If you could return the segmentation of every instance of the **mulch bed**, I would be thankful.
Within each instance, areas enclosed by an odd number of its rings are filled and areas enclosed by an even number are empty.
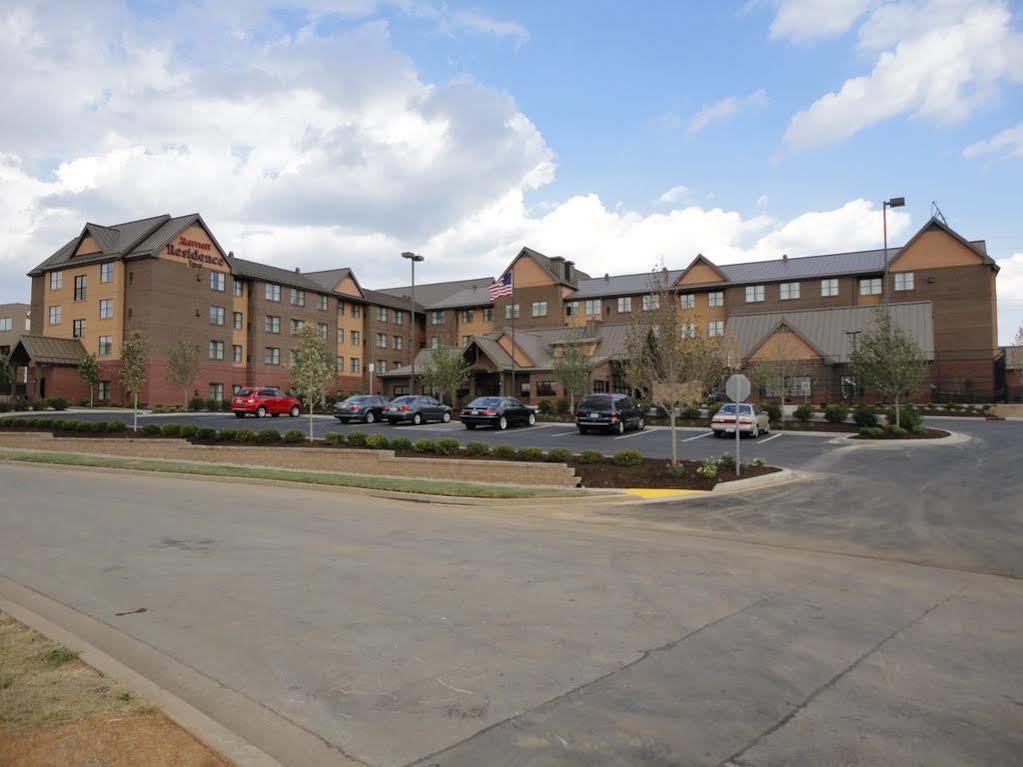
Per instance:
[[[683,460],[678,463],[684,467],[684,474],[679,478],[669,472],[670,460],[646,458],[639,466],[624,467],[609,463],[593,464],[574,463],[570,464],[581,479],[581,486],[589,488],[651,488],[711,490],[718,484],[737,479],[746,479],[781,471],[776,467],[745,467],[741,477],[737,477],[733,468],[720,467],[715,481],[709,480],[696,472],[703,462]]]
[[[887,434],[881,437],[870,437],[857,434],[853,439],[868,441],[883,441],[897,439],[901,440],[912,439],[922,440],[927,439],[935,439],[944,438],[949,436],[949,432],[943,430],[927,428],[925,434],[920,434],[908,433],[905,435],[897,437]]]

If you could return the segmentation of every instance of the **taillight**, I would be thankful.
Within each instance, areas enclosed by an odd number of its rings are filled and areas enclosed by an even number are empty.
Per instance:
[[[491,416],[496,415],[497,411],[492,409],[488,409],[483,411],[484,415]]]
[[[403,412],[407,412],[409,409],[408,405],[402,405],[401,407],[401,411]]]
[[[356,404],[351,406],[353,411],[358,411],[360,408],[360,406]]]
[[[610,417],[611,417],[612,420],[615,420],[619,418],[619,414],[616,412],[612,412]]]
[[[469,415],[470,413],[471,412],[467,409],[463,409],[461,412],[462,415]]]

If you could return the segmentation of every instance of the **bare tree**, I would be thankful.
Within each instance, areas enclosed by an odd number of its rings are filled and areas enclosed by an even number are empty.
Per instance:
[[[918,387],[926,375],[926,364],[916,343],[893,319],[890,312],[883,308],[877,308],[874,317],[874,327],[863,334],[851,358],[853,370],[864,385],[875,389],[895,404],[896,426],[900,426],[900,403],[909,397]]]
[[[189,395],[199,375],[199,349],[198,345],[188,343],[183,337],[179,337],[172,345],[168,353],[167,363],[168,369],[168,380],[183,391],[183,407],[188,408]]]
[[[745,368],[744,372],[757,386],[765,388],[770,392],[776,392],[783,410],[794,378],[810,376],[812,366],[806,355],[806,347],[791,330],[788,326],[782,324],[777,330],[771,341],[770,356],[751,361]]]
[[[592,357],[584,351],[581,344],[568,342],[562,348],[562,353],[553,359],[553,372],[561,381],[564,391],[570,395],[570,409],[574,412],[574,399],[577,394],[581,395],[588,392],[592,383]]]
[[[286,366],[290,373],[293,385],[307,407],[309,419],[309,441],[314,441],[313,422],[314,405],[324,401],[328,390],[335,382],[337,375],[337,358],[335,352],[331,350],[317,328],[311,324],[306,324],[295,334],[299,341],[299,345],[294,351],[292,361]]]
[[[78,372],[80,379],[88,386],[90,395],[90,407],[94,406],[94,390],[100,379],[99,369],[95,355],[91,354],[86,354],[79,363]]]
[[[123,388],[132,395],[134,409],[133,430],[138,431],[138,407],[140,393],[145,384],[148,371],[148,348],[144,338],[138,331],[134,331],[123,341],[121,349],[121,370],[120,375]]]
[[[1020,326],[1017,331],[1014,338],[1013,343],[1014,346],[1023,346],[1023,322],[1021,322]]]
[[[443,347],[432,350],[423,372],[423,381],[426,386],[440,392],[443,400],[444,394],[448,394],[453,408],[457,391],[465,386],[469,377],[469,365],[464,359],[461,348]]]

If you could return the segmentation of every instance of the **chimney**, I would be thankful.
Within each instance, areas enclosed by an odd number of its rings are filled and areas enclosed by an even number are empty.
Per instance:
[[[605,282],[610,282],[610,277],[609,273],[605,273],[604,278]]]
[[[574,261],[565,261],[564,268],[564,274],[565,280],[571,283],[575,283],[574,265]]]
[[[234,256],[233,250],[228,252],[228,257],[233,258]]]
[[[551,266],[556,276],[560,279],[565,279],[565,258],[556,256],[550,258]]]
[[[789,258],[789,257],[787,253],[782,255],[782,260],[783,262],[787,262]]]
[[[296,267],[294,270],[295,275],[296,274],[300,274],[300,268]]]

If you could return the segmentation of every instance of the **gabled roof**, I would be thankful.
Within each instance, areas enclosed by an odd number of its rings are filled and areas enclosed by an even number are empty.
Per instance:
[[[548,276],[554,284],[575,288],[580,280],[587,279],[590,275],[573,268],[573,276],[571,280],[565,278],[554,265],[554,259],[528,247],[522,247],[520,251],[501,274],[502,276],[510,271],[516,262],[525,257],[532,259]],[[565,263],[564,259],[559,259],[561,265]]]
[[[86,355],[86,350],[79,339],[66,339],[28,335],[22,335],[10,352],[9,359],[24,364],[30,361],[37,364],[66,365],[77,365]]]
[[[136,255],[146,255],[139,246],[144,240],[165,227],[169,222],[200,219],[197,213],[174,220],[167,213],[159,216],[108,226],[103,226],[93,223],[87,223],[78,237],[70,241],[32,270],[28,276],[34,276],[69,264],[84,265]],[[92,236],[100,247],[101,252],[74,257],[73,255],[79,244],[87,236]]]
[[[695,266],[699,265],[703,265],[711,269],[720,276],[721,281],[729,281],[724,272],[715,264],[707,258],[702,253],[698,254],[682,272],[675,283],[669,283],[677,286],[682,281]]]
[[[783,318],[782,318],[757,342],[749,352],[747,356],[753,357],[774,335],[780,331],[788,332],[795,336],[812,350],[823,360],[826,356],[824,351],[821,350],[813,340],[805,336],[798,328],[793,326]]]
[[[307,277],[321,286],[324,290],[333,291],[340,282],[349,277],[353,280],[360,291],[364,291],[350,268],[340,268],[303,273]]]
[[[372,304],[376,304],[399,310],[409,311],[411,306],[410,301],[407,297],[397,296],[379,291],[363,289],[364,300],[368,303]],[[417,301],[415,308],[415,312],[420,314],[425,312],[424,307]],[[417,287],[417,299],[418,297],[418,285]]]
[[[985,241],[968,241],[935,216],[932,216],[930,220],[915,233],[900,249],[900,253],[906,250],[918,239],[924,234],[931,231],[941,231],[952,237],[982,258],[984,262],[995,267],[998,271],[997,263],[987,254]],[[893,255],[891,261],[896,260]]]
[[[318,283],[307,276],[295,271],[229,256],[227,260],[234,275],[255,279],[265,282],[274,283],[316,293],[330,293],[333,289],[325,289]]]

